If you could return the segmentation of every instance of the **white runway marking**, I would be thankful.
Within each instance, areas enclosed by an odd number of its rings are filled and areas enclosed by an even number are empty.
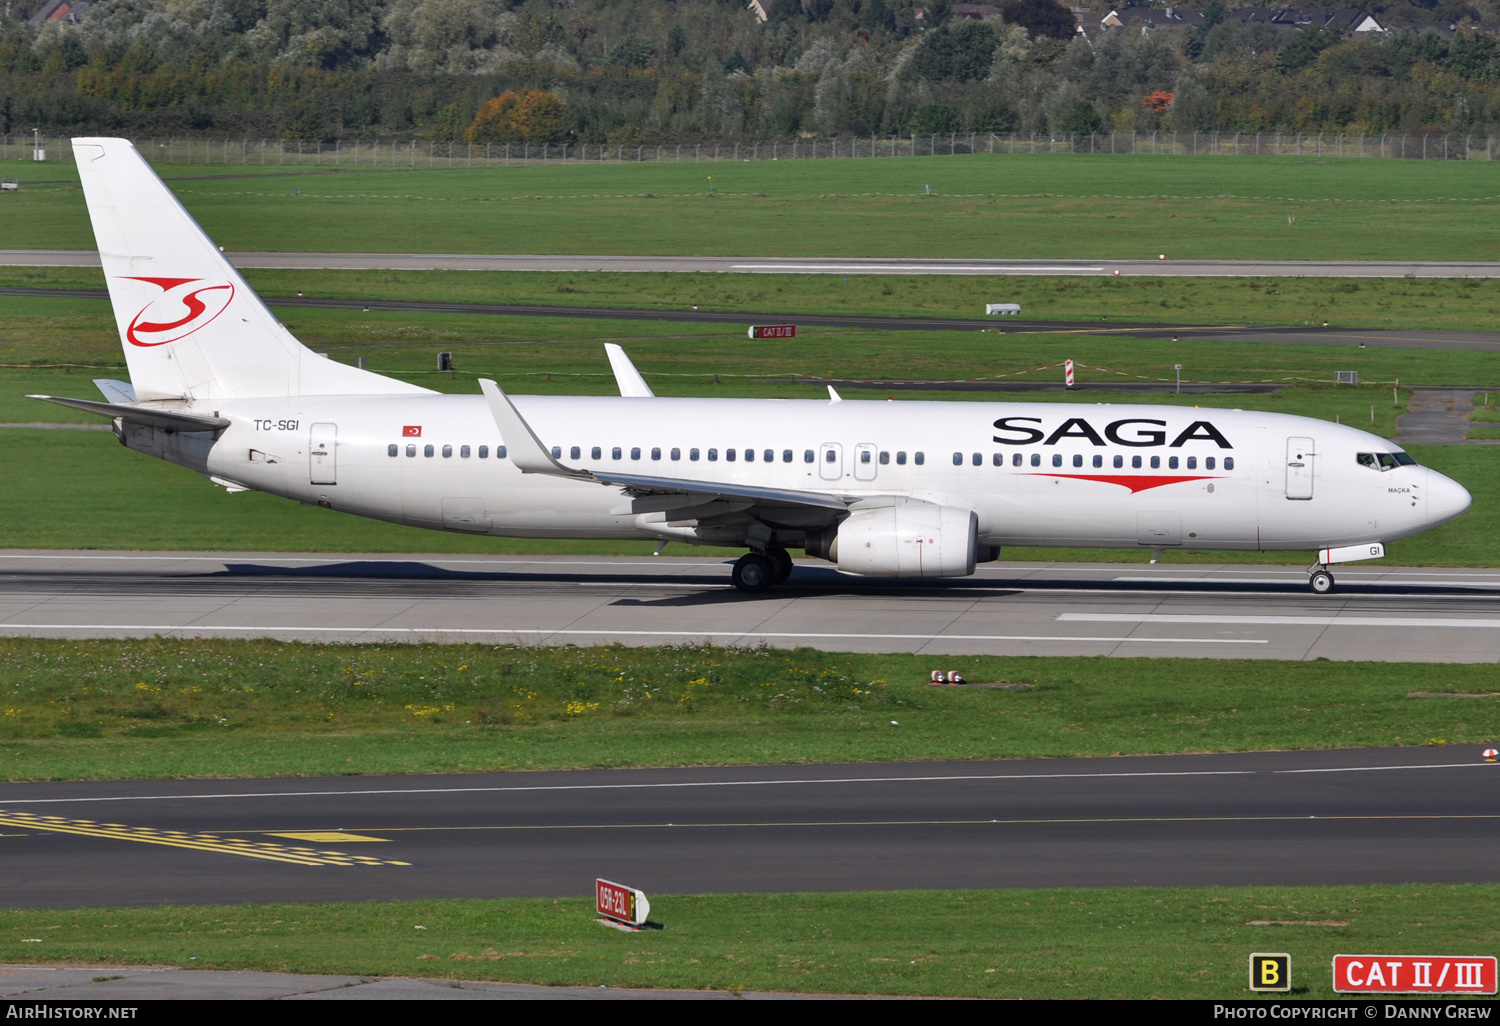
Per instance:
[[[795,272],[904,273],[933,273],[944,274],[967,273],[1002,274],[1068,273],[1102,273],[1106,268],[1095,266],[1064,266],[926,265],[918,264],[896,265],[870,264],[827,264],[780,263],[776,264],[733,264],[732,270],[761,270]]]
[[[937,783],[1126,778],[1159,778],[1393,771],[1472,768],[1500,765],[1476,761],[1459,763],[1265,770],[1242,769],[1230,770],[1142,771],[1016,774],[999,774],[769,779],[591,784],[527,785],[485,787],[358,789],[312,791],[92,796],[81,797],[8,799],[0,798],[4,805],[37,804],[66,804],[104,802],[297,797],[346,797],[366,795],[445,794],[676,789],[707,787],[740,787],[820,784],[829,785],[880,783]]]
[[[714,637],[800,639],[842,639],[928,641],[948,640],[989,641],[1091,642],[1106,643],[1138,642],[1184,644],[1269,644],[1267,639],[1158,638],[1154,637],[1082,636],[827,633],[714,630],[643,631],[639,630],[530,628],[526,629],[408,627],[363,626],[359,627],[250,626],[191,624],[162,625],[114,624],[0,624],[0,631],[61,630],[99,630],[169,632],[184,631],[274,633],[319,633],[519,636],[650,637],[657,638]]]
[[[1381,617],[1338,615],[1315,616],[1269,615],[1161,614],[1157,613],[1063,613],[1056,618],[1060,621],[1106,623],[1151,623],[1237,625],[1320,626],[1477,628],[1486,629],[1500,628],[1500,619],[1457,618]]]

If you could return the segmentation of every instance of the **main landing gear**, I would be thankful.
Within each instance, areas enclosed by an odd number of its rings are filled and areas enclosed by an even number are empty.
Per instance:
[[[1332,575],[1324,565],[1316,564],[1309,570],[1309,587],[1316,594],[1327,594],[1333,589],[1335,581]]]
[[[739,558],[734,565],[732,579],[734,586],[742,592],[751,593],[763,592],[775,584],[783,583],[789,576],[793,568],[792,559],[785,549],[773,548],[763,553],[751,552]]]

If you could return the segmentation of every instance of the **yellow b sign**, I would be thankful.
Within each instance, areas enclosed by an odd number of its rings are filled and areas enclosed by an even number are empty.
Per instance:
[[[1250,955],[1249,964],[1250,990],[1262,992],[1288,992],[1291,988],[1290,955],[1285,953],[1255,953]]]

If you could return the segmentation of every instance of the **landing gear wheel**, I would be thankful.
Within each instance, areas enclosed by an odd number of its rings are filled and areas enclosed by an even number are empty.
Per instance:
[[[732,575],[733,584],[740,591],[749,593],[764,592],[774,583],[775,565],[770,559],[763,555],[751,552],[739,558],[734,565]]]
[[[1314,594],[1325,594],[1331,591],[1334,585],[1333,576],[1326,570],[1319,570],[1310,574],[1309,585]]]
[[[773,563],[773,583],[778,584],[784,583],[789,577],[794,567],[792,559],[788,552],[784,549],[778,548],[768,549],[765,555]]]

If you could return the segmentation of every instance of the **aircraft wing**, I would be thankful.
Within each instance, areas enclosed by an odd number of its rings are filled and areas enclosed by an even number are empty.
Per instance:
[[[721,499],[758,507],[809,508],[845,512],[850,504],[845,499],[830,493],[618,473],[605,470],[570,469],[554,459],[497,384],[482,378],[479,383],[507,447],[509,459],[524,473],[535,473],[588,481],[622,488],[630,495],[640,497],[649,495],[686,496],[705,503]]]

